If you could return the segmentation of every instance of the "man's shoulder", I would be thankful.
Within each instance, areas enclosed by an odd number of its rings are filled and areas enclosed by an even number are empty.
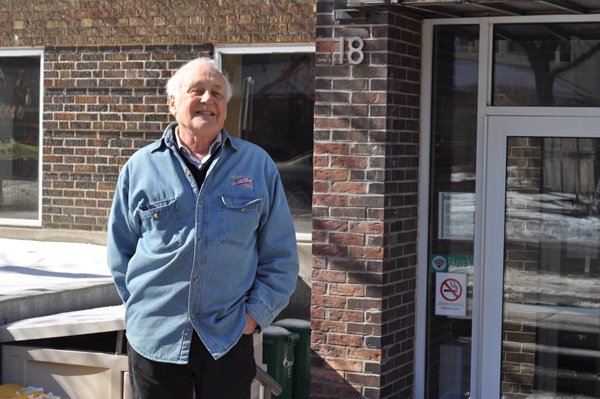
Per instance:
[[[136,170],[140,168],[147,168],[150,163],[155,162],[152,160],[157,160],[156,156],[160,157],[163,152],[162,150],[165,146],[162,138],[154,142],[146,145],[136,150],[129,158],[125,163],[124,167],[132,170]]]
[[[160,137],[154,141],[147,144],[137,150],[130,158],[130,160],[137,158],[142,157],[144,158],[153,153],[157,152],[162,149],[166,149],[168,141],[172,141],[172,133],[177,125],[176,123],[172,123],[167,126],[161,137]]]
[[[258,145],[243,139],[229,136],[232,146],[237,150],[245,152],[251,152],[258,156],[264,156],[265,158],[270,159],[270,157],[266,150]]]

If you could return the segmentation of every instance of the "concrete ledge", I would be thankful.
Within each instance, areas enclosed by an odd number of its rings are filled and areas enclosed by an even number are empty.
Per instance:
[[[0,226],[0,238],[41,241],[64,242],[83,243],[101,245],[106,245],[107,232],[76,230],[67,230],[47,229],[31,227],[12,227]]]
[[[113,283],[101,283],[88,286],[69,288],[57,291],[39,292],[6,296],[0,296],[0,325],[2,325],[19,320],[65,312],[88,309],[109,306],[114,306],[122,304],[122,302]]]

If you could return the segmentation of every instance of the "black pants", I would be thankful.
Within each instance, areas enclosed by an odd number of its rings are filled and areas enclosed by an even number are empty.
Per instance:
[[[187,365],[180,365],[157,362],[145,358],[136,352],[128,344],[128,355],[131,386],[134,399],[250,399],[251,384],[256,372],[255,366],[253,340],[252,335],[243,335],[238,342],[227,354],[215,361],[212,356],[195,333],[190,352],[190,358]]]

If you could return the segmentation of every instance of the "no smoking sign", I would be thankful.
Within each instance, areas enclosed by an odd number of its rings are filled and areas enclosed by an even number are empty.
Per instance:
[[[435,315],[466,316],[467,307],[466,304],[466,291],[467,275],[465,274],[449,273],[436,273],[436,308]]]
[[[450,302],[454,302],[460,299],[462,294],[462,285],[456,279],[450,278],[446,278],[442,283],[440,289],[440,293],[444,299]]]

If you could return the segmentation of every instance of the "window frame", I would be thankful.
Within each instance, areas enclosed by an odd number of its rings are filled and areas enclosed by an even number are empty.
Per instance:
[[[220,70],[222,66],[223,55],[269,54],[286,53],[316,53],[316,44],[305,43],[291,44],[254,44],[232,45],[223,45],[215,46],[214,51],[214,58],[217,66]],[[296,236],[297,241],[304,242],[312,242],[312,233],[298,233],[297,231]]]
[[[36,219],[26,219],[4,218],[0,213],[0,226],[13,226],[42,227],[43,195],[43,140],[44,136],[43,131],[44,97],[44,48],[28,48],[26,49],[0,49],[0,57],[39,57],[40,66],[39,87],[39,107],[38,124],[39,128],[38,132],[39,136],[38,157],[38,174],[37,178],[38,184],[38,206]]]
[[[477,112],[477,151],[476,174],[475,249],[474,253],[475,265],[473,277],[474,282],[472,308],[473,315],[471,357],[471,398],[482,398],[482,381],[485,375],[481,370],[484,363],[482,352],[484,323],[482,315],[486,313],[488,304],[484,303],[483,292],[484,282],[494,280],[483,272],[484,258],[482,239],[487,223],[484,219],[484,212],[488,206],[484,192],[488,183],[484,176],[490,166],[485,150],[488,145],[487,132],[490,116],[599,116],[600,108],[580,107],[498,106],[492,105],[492,81],[493,33],[494,25],[506,24],[557,23],[573,23],[600,22],[600,14],[572,15],[560,15],[538,15],[516,16],[430,19],[423,20],[423,47],[421,68],[423,79],[421,97],[421,167],[419,185],[419,207],[416,316],[415,353],[415,399],[425,399],[427,308],[427,279],[429,267],[428,249],[429,219],[428,211],[430,206],[429,195],[431,181],[430,152],[432,129],[431,123],[432,109],[431,104],[433,61],[433,30],[436,25],[480,25],[480,43]],[[491,330],[499,326],[487,324],[484,329]]]

